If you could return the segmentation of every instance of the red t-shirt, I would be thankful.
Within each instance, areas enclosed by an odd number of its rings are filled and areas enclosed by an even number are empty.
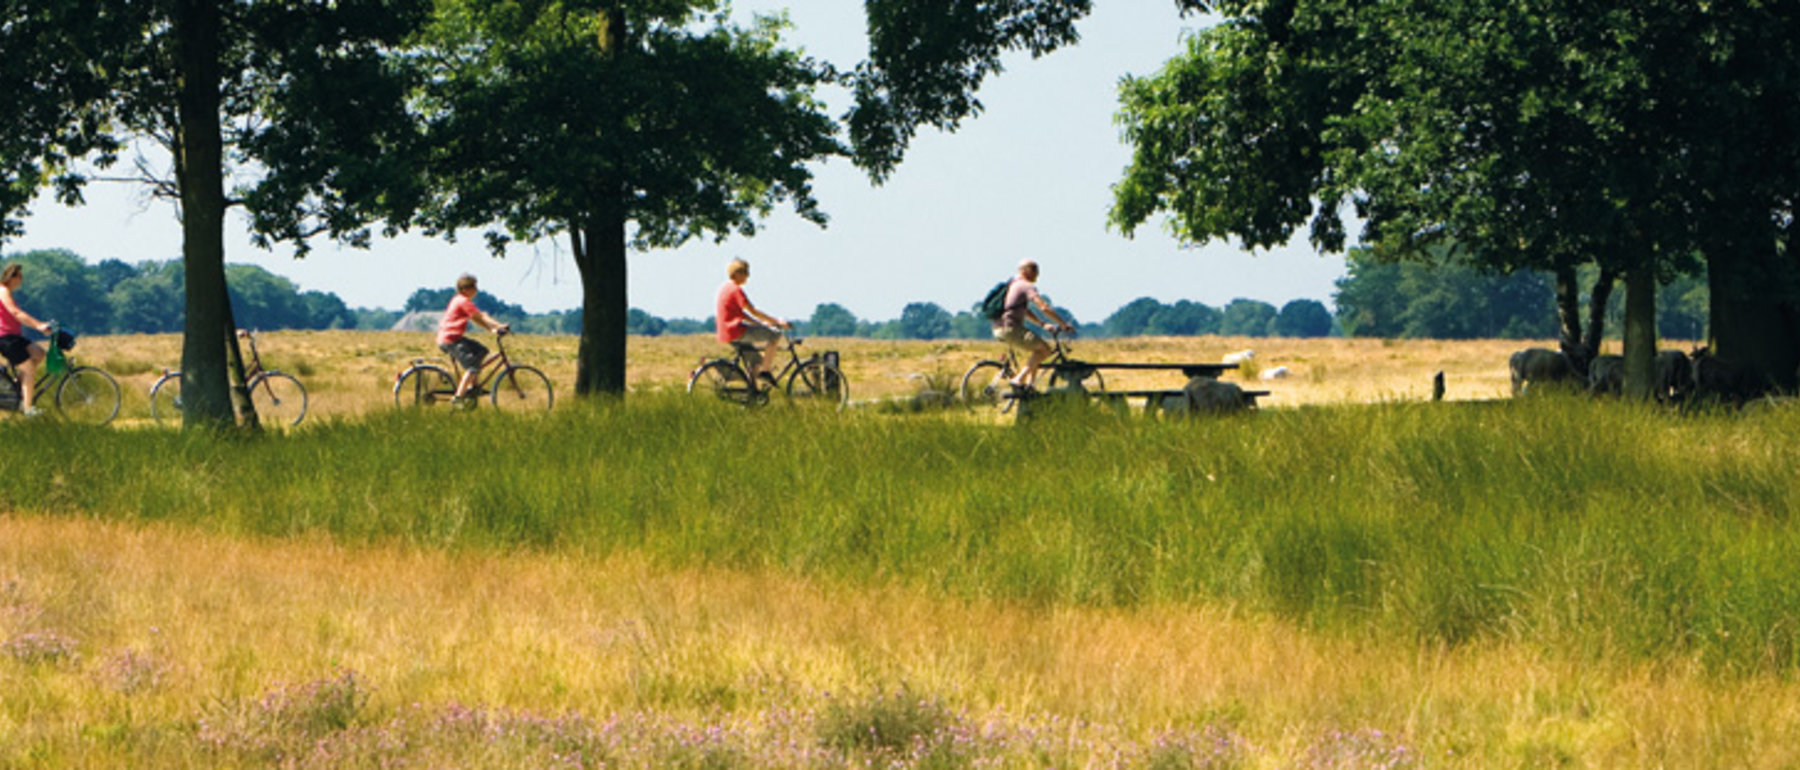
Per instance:
[[[22,335],[23,331],[22,324],[13,312],[16,306],[9,290],[0,285],[0,292],[6,292],[0,296],[0,336],[9,336]]]
[[[735,341],[743,335],[746,318],[746,306],[750,303],[741,286],[729,279],[721,288],[717,297],[715,314],[717,335],[720,342],[728,344]]]
[[[458,293],[450,301],[440,323],[437,338],[438,345],[449,344],[463,337],[470,320],[480,312],[472,298]]]

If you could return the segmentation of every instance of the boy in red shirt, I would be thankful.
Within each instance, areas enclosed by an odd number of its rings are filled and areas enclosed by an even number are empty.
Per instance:
[[[511,328],[508,324],[501,323],[478,308],[473,300],[478,291],[476,277],[465,273],[457,281],[457,293],[450,301],[440,323],[437,339],[440,349],[457,361],[465,369],[455,391],[455,399],[460,401],[473,384],[488,354],[487,347],[465,336],[468,323],[472,320],[495,333],[504,333]]]
[[[749,277],[749,264],[739,257],[728,263],[728,281],[721,286],[717,297],[715,314],[717,335],[720,342],[740,346],[752,368],[749,374],[753,383],[761,383],[766,375],[766,356],[773,356],[781,335],[775,329],[791,329],[793,324],[765,314],[751,304],[742,287]]]

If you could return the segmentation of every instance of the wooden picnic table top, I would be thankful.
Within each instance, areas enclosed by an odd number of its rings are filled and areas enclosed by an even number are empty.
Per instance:
[[[1078,371],[1090,371],[1096,369],[1143,370],[1178,370],[1187,376],[1215,376],[1225,371],[1236,369],[1240,365],[1233,363],[1148,362],[1094,362],[1069,360],[1056,363],[1046,363],[1048,367],[1059,370]]]

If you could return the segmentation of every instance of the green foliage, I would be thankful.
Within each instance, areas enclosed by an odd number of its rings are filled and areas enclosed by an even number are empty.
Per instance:
[[[1232,301],[1220,312],[1219,333],[1225,335],[1259,337],[1269,336],[1272,325],[1279,313],[1274,306],[1262,301],[1239,298]]]
[[[844,307],[835,303],[822,303],[817,305],[810,319],[805,326],[806,334],[818,336],[851,336],[855,334],[857,325],[857,317]]]
[[[899,319],[899,330],[905,338],[932,340],[950,336],[952,329],[952,316],[938,304],[927,302],[913,302],[905,306]]]
[[[1307,299],[1297,299],[1284,304],[1270,327],[1272,335],[1283,337],[1313,338],[1330,336],[1333,328],[1333,321],[1329,310],[1320,301]]]
[[[1285,614],[1307,624],[1449,643],[1503,637],[1588,653],[1694,660],[1720,669],[1792,672],[1800,663],[1792,597],[1800,593],[1790,556],[1800,545],[1800,449],[1785,438],[1800,429],[1800,409],[1676,416],[1626,404],[1555,398],[1493,404],[1422,404],[1265,411],[1248,419],[1207,422],[1125,420],[1075,409],[1013,429],[938,419],[699,408],[683,400],[640,397],[629,408],[573,409],[538,418],[377,415],[366,421],[332,423],[260,441],[226,443],[171,432],[87,430],[56,424],[20,423],[15,438],[35,450],[9,459],[13,482],[0,491],[2,509],[172,523],[226,532],[276,536],[325,534],[347,543],[395,540],[437,547],[632,552],[663,565],[771,568],[863,585],[897,581],[953,595],[1104,606],[1215,600]],[[473,433],[506,450],[506,473],[475,474],[420,448],[455,443]],[[777,494],[718,472],[718,458],[739,456],[744,435],[753,435]]]

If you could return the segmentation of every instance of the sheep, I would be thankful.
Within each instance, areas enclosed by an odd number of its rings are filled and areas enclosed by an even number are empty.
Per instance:
[[[1569,357],[1563,353],[1542,348],[1530,348],[1514,352],[1508,361],[1511,374],[1512,393],[1515,397],[1529,391],[1529,385],[1533,383],[1546,384],[1576,382],[1580,381],[1580,373],[1576,371]]]
[[[1241,364],[1249,361],[1255,358],[1255,352],[1252,348],[1226,354],[1222,358],[1222,362],[1228,364]]]

